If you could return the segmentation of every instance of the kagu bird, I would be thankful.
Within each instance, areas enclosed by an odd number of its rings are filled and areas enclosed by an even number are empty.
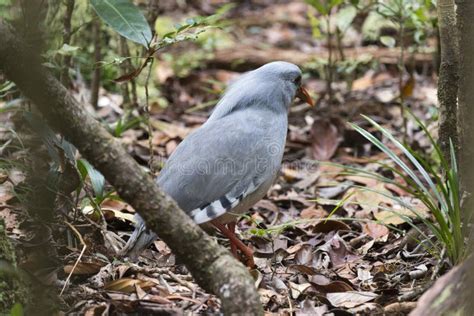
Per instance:
[[[205,228],[215,228],[230,239],[232,253],[237,257],[237,248],[246,257],[248,266],[253,266],[253,252],[234,234],[235,224],[238,216],[244,213],[265,195],[275,179],[280,168],[285,145],[288,125],[288,109],[296,95],[313,106],[311,98],[301,84],[301,71],[295,64],[279,61],[269,63],[245,74],[229,86],[206,123],[183,140],[169,158],[157,179],[158,186],[174,199],[181,208],[198,224]],[[137,215],[137,224],[135,229],[123,251],[127,255],[135,257],[157,237],[154,233],[147,230],[141,218]]]

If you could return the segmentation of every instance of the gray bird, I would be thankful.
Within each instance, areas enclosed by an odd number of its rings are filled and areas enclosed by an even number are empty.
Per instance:
[[[183,211],[204,228],[215,227],[230,240],[232,252],[237,256],[237,248],[246,256],[248,265],[253,265],[253,252],[235,236],[234,232],[236,219],[244,213],[265,195],[275,179],[280,168],[285,145],[288,125],[288,109],[296,95],[311,105],[314,105],[309,95],[301,85],[301,71],[296,65],[280,61],[269,63],[257,69],[244,74],[229,86],[210,117],[203,125],[183,140],[169,158],[157,179],[158,186],[174,199]],[[142,219],[136,215],[136,228],[123,250],[124,254],[134,257],[155,240],[156,236],[153,232],[147,230]]]

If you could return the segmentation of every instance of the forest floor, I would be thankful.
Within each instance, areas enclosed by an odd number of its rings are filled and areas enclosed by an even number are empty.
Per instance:
[[[388,158],[346,123],[352,122],[380,136],[360,114],[368,115],[400,139],[404,139],[423,155],[429,158],[432,150],[429,141],[417,125],[409,118],[405,133],[399,103],[399,79],[397,63],[397,48],[389,49],[372,44],[364,46],[361,33],[354,29],[343,41],[346,58],[353,63],[355,71],[333,83],[332,101],[328,96],[325,80],[316,75],[319,60],[329,52],[323,41],[314,39],[307,16],[308,6],[301,1],[284,2],[256,1],[252,4],[242,4],[228,11],[229,26],[216,32],[217,43],[211,49],[192,43],[182,43],[159,53],[150,85],[160,88],[151,90],[154,165],[159,167],[187,134],[204,122],[226,84],[241,72],[275,59],[283,59],[301,64],[305,73],[303,82],[318,104],[313,108],[297,102],[290,110],[288,139],[280,176],[267,195],[238,222],[237,230],[242,240],[254,249],[257,268],[252,270],[265,312],[292,315],[357,314],[406,314],[416,306],[416,301],[445,267],[436,256],[427,252],[411,225],[418,221],[408,210],[385,195],[397,196],[416,207],[420,214],[431,216],[421,202],[395,186],[359,175],[348,175],[341,166],[320,162],[325,161],[376,172],[403,181],[380,164],[393,165]],[[159,239],[133,263],[117,254],[133,229],[133,209],[117,199],[107,199],[100,204],[104,217],[95,218],[82,202],[66,217],[59,216],[53,224],[40,224],[51,230],[57,257],[36,275],[38,282],[64,292],[60,294],[60,307],[63,312],[92,315],[128,313],[132,312],[178,314],[185,312],[212,313],[219,309],[219,301],[199,288],[185,268]],[[0,209],[10,236],[18,250],[19,265],[28,270],[34,262],[33,225],[14,189],[25,179],[19,167],[2,170]],[[436,134],[436,80],[430,56],[412,54],[413,73],[403,77],[405,105]],[[139,124],[121,134],[120,139],[141,165],[147,166],[150,160],[147,124]],[[120,94],[103,90],[95,115],[104,122],[113,122],[123,115]],[[171,7],[162,14],[175,22],[191,16],[210,14],[216,9],[212,6]],[[11,113],[1,111],[2,127],[0,134],[3,143],[17,137],[12,132]],[[8,158],[13,159],[26,152],[8,150]],[[88,200],[83,191],[77,201]],[[83,247],[76,235],[81,236],[87,247]],[[408,217],[394,216],[393,210]]]

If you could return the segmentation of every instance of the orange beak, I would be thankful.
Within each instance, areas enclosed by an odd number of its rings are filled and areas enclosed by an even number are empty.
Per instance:
[[[313,106],[315,105],[314,102],[310,96],[307,90],[301,86],[300,87],[297,91],[296,96],[311,106]]]

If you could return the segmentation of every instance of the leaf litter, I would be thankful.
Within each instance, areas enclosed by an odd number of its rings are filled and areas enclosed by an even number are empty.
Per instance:
[[[396,311],[414,305],[437,263],[435,256],[419,244],[423,242],[407,222],[417,220],[408,208],[397,203],[390,195],[401,199],[426,217],[431,216],[421,203],[396,186],[356,174],[348,175],[341,166],[321,164],[320,161],[331,161],[357,167],[402,181],[376,163],[389,163],[387,157],[353,132],[342,121],[359,122],[361,113],[377,117],[378,121],[399,136],[401,123],[397,105],[392,103],[396,93],[396,77],[392,72],[368,70],[353,81],[353,92],[341,89],[335,91],[345,103],[329,106],[322,101],[316,111],[297,104],[290,112],[288,140],[281,174],[265,199],[256,204],[249,215],[240,220],[237,230],[243,240],[254,248],[257,267],[253,273],[265,312],[292,315],[324,315],[346,313],[370,314]],[[57,241],[59,265],[55,267],[54,278],[62,286],[68,275],[73,277],[61,298],[70,313],[97,314],[105,312],[119,314],[133,311],[178,313],[216,313],[220,307],[219,301],[199,288],[183,265],[179,263],[163,241],[158,240],[135,261],[122,259],[106,236],[115,236],[125,242],[132,230],[134,210],[124,202],[109,197],[100,203],[101,212],[97,218],[74,213],[74,224],[89,247],[74,267],[82,248],[71,232],[63,232]],[[156,82],[169,83],[172,88],[162,91],[171,105],[164,110],[153,110],[153,153],[163,163],[183,138],[203,123],[210,109],[199,105],[213,96],[193,84],[207,80],[233,80],[237,72],[226,69],[203,69],[191,71],[190,80],[178,78],[169,66],[156,71]],[[28,238],[30,221],[14,192],[15,186],[23,181],[22,172],[15,169],[12,181],[7,181],[7,172],[0,177],[0,214],[6,223],[7,233],[21,245],[19,261],[26,268],[30,261],[27,254],[33,238]],[[287,13],[287,5],[273,5],[263,0],[263,12],[283,25],[282,29],[269,26],[259,26],[264,32],[253,37],[258,43],[262,36],[275,45],[281,45],[296,32],[291,25],[308,25],[306,19],[301,19],[301,10],[307,7],[302,3],[295,3]],[[431,120],[429,109],[435,101],[435,83],[428,77],[423,77],[424,87],[406,85],[407,97],[416,115]],[[131,155],[143,164],[151,157],[144,127],[138,126],[123,133],[120,139]],[[122,112],[119,96],[109,93],[103,96],[98,116],[105,121],[113,121]],[[310,77],[307,84],[316,94],[324,91],[324,81]],[[252,11],[241,9],[233,13],[237,17],[252,17]],[[413,126],[409,133],[420,145],[424,141]],[[241,33],[250,32],[250,26],[239,25]],[[297,44],[290,49],[303,49],[305,42]],[[87,194],[83,191],[81,198],[87,201]],[[295,34],[304,39],[308,34]],[[267,56],[275,48],[269,46]],[[95,209],[89,201],[88,208]]]

